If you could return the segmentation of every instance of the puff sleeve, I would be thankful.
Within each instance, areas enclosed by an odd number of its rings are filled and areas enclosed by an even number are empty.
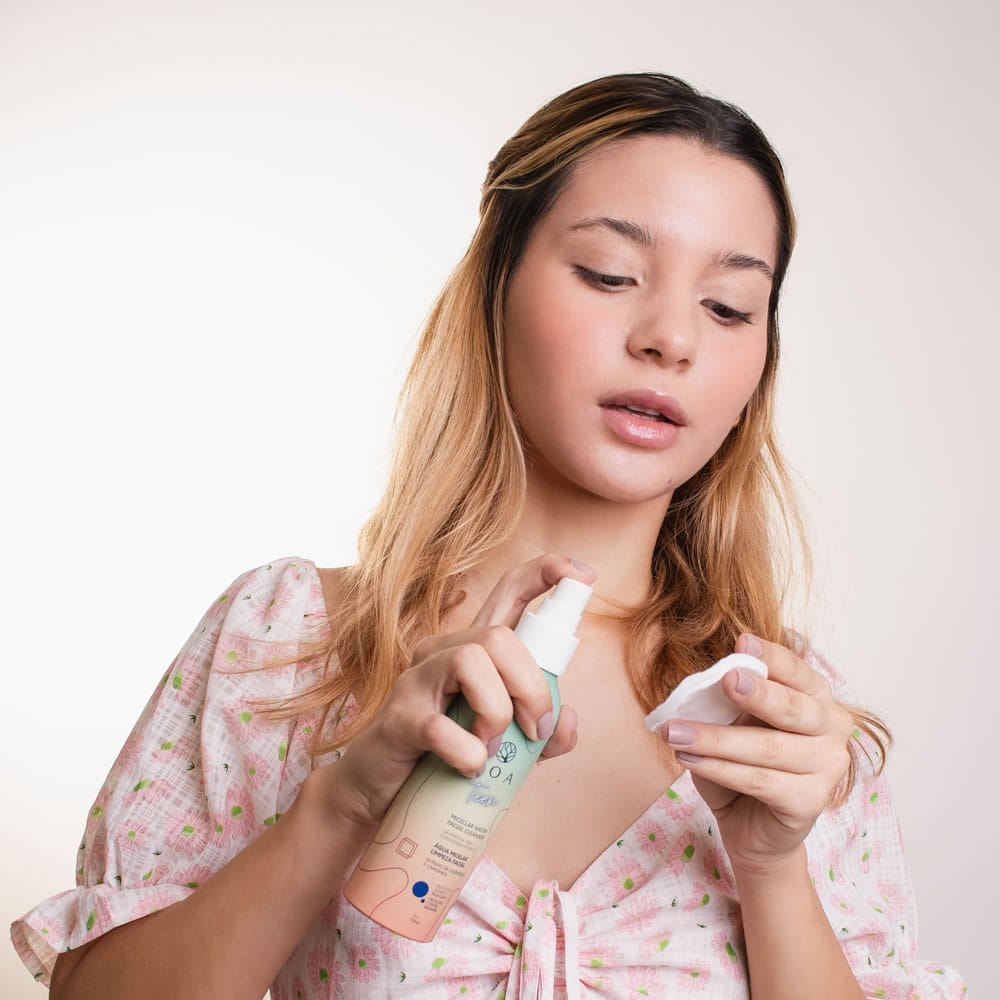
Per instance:
[[[960,975],[952,967],[918,958],[916,904],[909,867],[904,853],[902,836],[886,778],[863,760],[866,765],[846,803],[823,813],[806,841],[812,878],[821,903],[866,997],[881,1000],[959,1000],[967,990]],[[813,652],[806,659],[831,682],[835,697],[848,705],[857,702],[843,678],[831,665]],[[877,748],[868,741],[864,744],[874,760],[878,760]]]
[[[307,720],[274,722],[261,713],[262,703],[285,698],[315,680],[318,668],[295,662],[302,642],[315,637],[325,618],[322,590],[314,565],[306,560],[286,558],[243,574],[213,603],[165,674],[114,763],[90,811],[77,858],[76,887],[45,900],[11,925],[11,937],[17,953],[36,979],[48,985],[57,953],[77,948],[113,928],[166,907],[188,896],[288,809],[309,769],[308,744],[312,730]]]

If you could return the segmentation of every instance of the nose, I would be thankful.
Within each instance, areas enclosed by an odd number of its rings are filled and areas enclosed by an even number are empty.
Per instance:
[[[664,367],[688,368],[694,363],[698,341],[696,316],[678,305],[664,304],[661,299],[656,305],[650,303],[650,308],[635,318],[628,334],[627,349],[634,357],[643,360],[651,360]]]

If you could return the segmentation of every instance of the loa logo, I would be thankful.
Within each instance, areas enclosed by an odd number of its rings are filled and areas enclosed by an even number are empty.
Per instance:
[[[505,741],[501,743],[496,754],[496,759],[502,763],[509,763],[514,759],[517,753],[517,747],[515,743],[509,741]]]

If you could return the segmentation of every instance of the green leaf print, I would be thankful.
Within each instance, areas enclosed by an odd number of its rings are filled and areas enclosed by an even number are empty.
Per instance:
[[[278,751],[278,758],[279,762],[283,762],[286,758],[287,754],[287,742],[284,740],[282,740],[279,746]]]
[[[441,969],[446,963],[446,958],[442,957],[438,957],[433,959],[431,963],[431,967],[436,970]]]
[[[182,686],[182,675],[179,671],[173,675],[172,682],[172,688],[179,691]]]
[[[693,857],[695,852],[695,848],[694,844],[689,844],[684,850],[682,856],[685,863],[689,862]]]
[[[88,931],[92,930],[96,922],[96,910],[92,910],[89,914],[86,923],[86,930]]]
[[[152,783],[151,779],[141,779],[133,788],[133,792],[138,792],[145,789],[150,787]]]
[[[678,802],[681,801],[681,798],[676,791],[672,788],[667,788],[666,793],[667,797],[674,801]]]

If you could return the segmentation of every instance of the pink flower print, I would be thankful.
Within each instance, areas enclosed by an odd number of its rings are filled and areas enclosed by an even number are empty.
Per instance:
[[[905,912],[906,907],[906,897],[901,886],[891,882],[880,881],[876,883],[876,889],[884,902],[885,908],[888,912],[897,914]]]
[[[860,863],[861,871],[865,874],[869,874],[874,866],[880,859],[883,853],[881,844],[877,841],[869,837],[862,837],[859,843],[861,852],[860,857]]]
[[[711,971],[705,963],[696,962],[687,964],[681,967],[680,985],[684,992],[693,993],[705,991],[711,980]]]
[[[319,946],[311,951],[307,960],[307,974],[312,988],[316,996],[339,996],[345,983],[343,964],[335,958],[333,950],[323,946]]]
[[[628,997],[637,997],[650,998],[663,996],[663,986],[658,971],[647,967],[628,967],[625,978],[625,985]]]
[[[690,892],[682,905],[682,909],[686,912],[691,912],[708,905],[710,898],[710,894],[705,883],[698,881],[694,881]]]
[[[179,855],[192,856],[200,854],[207,844],[214,825],[208,814],[200,811],[190,810],[176,813],[169,817],[165,825],[166,829],[165,841],[168,847]]]
[[[155,760],[160,761],[174,760],[186,763],[194,756],[194,740],[190,737],[184,737],[180,740],[164,739],[158,742],[152,755]]]
[[[730,896],[736,896],[735,882],[727,855],[717,847],[709,847],[702,851],[701,857],[703,870],[706,880],[710,886],[714,886],[714,892]]]
[[[463,978],[461,979],[451,980],[446,984],[448,1000],[468,1000],[477,995],[476,991],[479,984],[476,978]]]
[[[884,776],[879,775],[864,782],[863,791],[863,812],[865,820],[869,822],[873,820],[886,819],[892,817],[892,808],[888,793],[888,784]]]
[[[468,974],[467,961],[459,957],[439,954],[430,963],[431,968],[424,977],[426,982],[449,981]]]
[[[130,817],[123,822],[116,831],[114,839],[120,850],[127,853],[142,852],[148,845],[151,833],[149,827]]]
[[[248,790],[238,786],[228,788],[225,801],[224,814],[222,821],[224,830],[222,839],[227,842],[252,839],[255,834],[257,826],[255,816],[253,800]]]
[[[38,917],[32,919],[31,926],[42,938],[58,951],[62,950],[61,944],[65,939],[65,931],[63,922],[42,912]]]
[[[380,970],[380,961],[375,950],[367,945],[356,945],[351,947],[348,954],[348,969],[353,979],[362,982],[371,982],[377,978]]]
[[[141,738],[136,733],[132,733],[126,740],[119,753],[112,767],[112,773],[118,774],[123,777],[127,777],[135,772],[139,765],[141,758],[143,746]]]
[[[459,937],[463,937],[467,935],[472,936],[469,932],[469,919],[465,916],[455,916],[457,911],[453,909],[450,915],[445,918],[435,936],[435,940],[453,940]]]
[[[176,901],[176,897],[169,892],[162,889],[156,889],[142,895],[141,899],[132,909],[129,914],[131,919],[137,919],[165,909]]]
[[[172,879],[172,883],[191,889],[196,889],[206,882],[213,874],[212,869],[205,865],[194,865],[175,873]]]
[[[250,619],[266,633],[270,631],[273,623],[281,618],[283,613],[290,605],[294,597],[295,581],[282,581],[271,591],[264,589],[255,591],[247,603],[247,613]]]
[[[581,948],[579,957],[582,980],[585,975],[588,982],[592,982],[603,975],[603,970],[612,967],[620,966],[622,960],[621,954],[614,946],[610,939],[596,941]]]
[[[664,853],[668,845],[667,833],[664,827],[649,818],[645,818],[636,824],[635,829],[640,848],[645,854],[655,856]]]
[[[687,830],[681,833],[671,846],[665,857],[664,867],[673,875],[677,876],[681,874],[694,858],[696,851],[696,837],[693,831]]]
[[[630,896],[618,910],[619,915],[616,925],[618,930],[624,934],[632,934],[644,932],[653,925],[662,908],[656,901],[648,895]]]
[[[903,1000],[913,994],[909,989],[905,995],[900,992],[899,988],[889,975],[882,973],[875,974],[862,976],[864,993],[866,997],[878,998],[878,1000]]]
[[[604,869],[603,883],[616,900],[645,883],[647,877],[645,871],[637,861],[627,856],[622,856],[611,861]]]
[[[271,773],[271,765],[259,754],[252,752],[244,753],[241,769],[248,785],[252,788],[259,788],[266,783]]]
[[[746,980],[746,968],[743,944],[739,936],[729,931],[722,930],[712,937],[712,947],[721,967],[729,978],[740,982]]]
[[[416,947],[414,942],[379,925],[372,925],[371,936],[374,942],[386,957],[399,960],[406,958],[413,953]],[[444,930],[443,925],[437,936],[441,937]]]
[[[234,704],[227,705],[224,711],[224,720],[228,731],[240,743],[250,743],[261,734],[264,729],[264,722],[260,719],[258,709],[244,701],[240,701]]]
[[[143,804],[153,804],[164,798],[168,792],[167,784],[164,780],[152,778],[139,772],[141,776],[134,775],[127,780],[135,782],[127,789],[122,797],[123,802],[128,806]]]
[[[680,821],[688,819],[694,812],[695,808],[693,803],[685,800],[674,787],[669,787],[657,801],[657,808],[665,813],[671,820]]]
[[[508,910],[516,912],[523,917],[527,911],[527,898],[516,885],[507,880],[502,884],[501,897],[501,903]]]
[[[221,673],[237,673],[252,667],[256,665],[253,656],[253,648],[250,640],[243,636],[224,631],[217,643],[211,667]]]
[[[192,656],[187,656],[174,663],[167,675],[166,688],[182,706],[189,707],[200,693],[203,686],[204,671],[199,658]]]
[[[125,884],[132,888],[153,886],[163,881],[169,874],[170,870],[168,866],[164,864],[157,864],[141,874],[139,880],[132,880]]]
[[[110,930],[112,925],[112,921],[104,901],[98,900],[95,904],[94,908],[89,911],[84,921],[85,939],[90,939],[98,937]]]

